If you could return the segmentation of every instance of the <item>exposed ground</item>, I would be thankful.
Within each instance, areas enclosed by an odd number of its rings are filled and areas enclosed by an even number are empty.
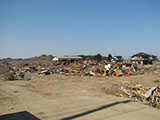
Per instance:
[[[160,84],[160,74],[147,74],[125,77],[105,77],[73,76],[55,75],[57,74],[49,75],[39,75],[36,73],[31,73],[25,76],[30,76],[31,80],[26,80],[4,81],[2,76],[0,79],[0,115],[19,112],[26,111],[30,113],[38,118],[42,120],[66,120],[70,119],[83,120],[115,120],[119,119],[128,120],[148,120],[152,119],[155,120],[159,120],[160,116],[160,109],[153,108],[145,103],[138,102],[134,102],[125,97],[116,97],[117,93],[121,93],[121,86],[133,85],[140,84],[145,87],[153,87]]]

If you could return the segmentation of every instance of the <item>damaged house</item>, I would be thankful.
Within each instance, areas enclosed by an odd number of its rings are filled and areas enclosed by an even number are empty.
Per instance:
[[[157,56],[152,55],[142,52],[136,54],[132,56],[131,57],[131,61],[134,62],[135,62],[139,64],[152,64],[153,61],[157,60]]]

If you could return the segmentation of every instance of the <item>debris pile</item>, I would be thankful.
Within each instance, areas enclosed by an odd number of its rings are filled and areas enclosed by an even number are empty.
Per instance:
[[[3,61],[2,61],[0,65],[0,68],[2,65],[2,70],[0,70],[5,72],[10,78],[8,79],[23,79],[23,77],[21,74],[18,78],[17,76],[16,78],[17,72],[15,76],[14,71],[11,75],[8,74],[7,69],[15,67],[19,69],[25,73],[27,72],[34,73],[42,74],[47,75],[58,74],[62,74],[68,76],[91,76],[100,77],[115,76],[119,77],[122,76],[127,76],[136,75],[140,74],[140,75],[149,73],[156,74],[160,73],[160,66],[158,69],[158,66],[154,65],[147,67],[144,66],[131,61],[127,61],[123,60],[122,61],[114,60],[109,60],[111,61],[105,60],[97,61],[97,58],[95,61],[94,59],[78,60],[73,61],[69,60],[52,61],[51,57],[47,58],[48,60],[47,62],[44,58],[44,56],[39,57],[41,58],[35,58],[30,60],[30,61],[26,59],[27,60],[15,60],[17,61],[11,60],[7,62]],[[5,70],[3,69],[4,67],[5,69]],[[13,78],[14,75],[15,77]]]
[[[23,80],[25,75],[25,72],[21,70],[17,69],[13,68],[15,69],[9,69],[7,76],[6,74],[5,80]]]
[[[5,80],[25,80],[23,79],[27,80],[30,80],[30,75],[29,75],[27,70],[25,71],[21,69],[16,69],[16,67],[12,67],[14,68],[9,68],[9,69],[4,79]]]
[[[29,64],[25,63],[20,69],[25,72],[35,73],[48,75],[57,74],[62,74],[68,76],[72,76],[70,75],[77,76],[94,76],[99,77],[104,76],[102,77],[109,76],[116,76],[118,77],[123,76],[127,76],[141,74],[146,74],[151,73],[155,74],[160,73],[160,70],[153,67],[152,68],[148,68],[139,66],[135,63],[125,63],[121,62],[115,63],[111,62],[109,63],[102,61],[104,62],[98,62],[94,60],[87,60],[85,61],[76,61],[72,62],[68,61],[56,61],[49,65],[50,64],[41,64],[43,63],[35,64]]]
[[[135,101],[147,102],[148,101],[150,105],[154,106],[152,107],[160,108],[160,89],[159,85],[155,87],[149,88],[144,88],[142,85],[138,84],[134,86],[127,86],[126,88],[122,87],[121,88],[122,91],[124,95],[126,95],[131,99]]]
[[[23,68],[24,71],[28,71],[32,73],[34,72],[38,72],[38,74],[45,74],[46,72],[48,75],[50,71],[50,74],[63,74],[69,76],[67,75],[82,76],[115,76],[120,76],[124,75],[125,76],[130,76],[129,70],[126,70],[129,68],[122,68],[122,65],[119,64],[115,65],[114,63],[114,65],[103,63],[99,63],[96,61],[86,60],[88,61],[83,61],[67,62],[68,61],[62,62],[64,61],[59,61],[53,62],[53,64],[47,67],[45,66],[39,65],[37,66],[35,65],[24,67]],[[105,67],[108,65],[111,67],[109,68]],[[131,69],[130,67],[129,69]]]

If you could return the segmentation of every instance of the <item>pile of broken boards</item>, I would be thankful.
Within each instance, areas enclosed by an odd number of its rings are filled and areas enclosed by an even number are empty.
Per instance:
[[[121,89],[123,93],[123,95],[127,95],[130,99],[134,101],[138,101],[145,102],[147,104],[152,105],[152,106],[160,109],[160,89],[159,85],[156,87],[148,88],[144,88],[139,84],[135,85],[137,86],[129,86],[125,88],[123,87],[121,87]]]

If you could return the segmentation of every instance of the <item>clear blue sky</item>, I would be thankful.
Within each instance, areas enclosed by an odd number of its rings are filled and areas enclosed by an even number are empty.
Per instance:
[[[141,52],[152,53],[160,58],[160,0],[0,0],[0,58],[12,57],[13,58],[26,58],[43,55],[42,54],[58,56],[69,55],[77,55],[81,54],[90,55],[94,55],[99,53],[107,57],[110,52],[112,56],[119,55],[123,56],[123,58],[127,58],[132,55],[136,53]]]

